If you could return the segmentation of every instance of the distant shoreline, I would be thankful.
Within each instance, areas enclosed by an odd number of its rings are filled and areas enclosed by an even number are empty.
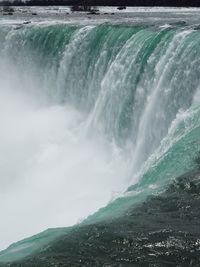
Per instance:
[[[189,7],[200,7],[200,1],[198,0],[188,1],[190,0],[117,0],[119,1],[113,0],[32,0],[24,2],[20,0],[15,0],[11,2],[9,1],[4,1],[0,2],[0,6],[8,5],[11,6],[108,6],[129,7]]]

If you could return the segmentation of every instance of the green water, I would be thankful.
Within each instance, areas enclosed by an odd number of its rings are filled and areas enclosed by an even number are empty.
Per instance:
[[[0,26],[0,48],[1,60],[9,64],[17,66],[18,74],[22,83],[26,83],[29,77],[37,78],[38,90],[43,92],[49,102],[61,104],[66,103],[74,107],[86,116],[86,120],[83,126],[83,132],[87,135],[104,135],[108,141],[113,143],[126,154],[129,164],[128,177],[130,186],[124,194],[119,196],[112,202],[87,219],[84,223],[89,223],[100,220],[114,218],[123,214],[130,206],[143,200],[150,194],[156,194],[162,191],[165,185],[169,184],[172,179],[196,167],[195,160],[199,151],[200,118],[199,91],[200,69],[200,32],[191,26],[167,26],[159,25],[153,26],[135,25],[113,25],[109,23],[82,25],[60,24],[37,24],[18,27],[14,26]],[[12,246],[0,254],[0,261],[12,261],[34,252],[69,229],[62,229],[44,232],[39,235]]]

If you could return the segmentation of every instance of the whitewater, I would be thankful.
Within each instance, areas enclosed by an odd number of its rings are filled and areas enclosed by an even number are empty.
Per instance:
[[[80,223],[90,215],[94,214],[90,219],[95,221],[119,215],[132,204],[140,201],[150,194],[157,194],[176,177],[195,167],[195,159],[199,151],[200,113],[200,35],[198,22],[199,16],[198,9],[184,9],[179,12],[175,9],[135,9],[126,11],[126,15],[115,15],[111,18],[107,14],[100,18],[82,14],[82,21],[77,13],[64,21],[65,8],[60,7],[61,13],[57,18],[53,9],[54,19],[47,19],[49,11],[43,14],[37,9],[39,17],[27,22],[27,14],[16,15],[11,19],[1,18],[0,23],[0,207],[1,214],[0,227],[0,250],[5,249],[10,244],[49,228],[64,227]]]

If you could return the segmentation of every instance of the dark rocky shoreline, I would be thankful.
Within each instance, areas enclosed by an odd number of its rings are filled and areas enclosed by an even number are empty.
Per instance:
[[[119,1],[113,0],[30,0],[26,1],[20,0],[15,0],[11,1],[7,0],[0,1],[0,5],[6,5],[27,6],[50,6],[48,5],[57,6],[66,5],[71,6],[75,5],[84,6],[131,6],[145,6],[152,7],[156,6],[163,7],[198,7],[200,6],[200,2],[197,0],[144,0],[117,0]]]
[[[200,266],[200,182],[200,173],[198,170],[186,174],[176,179],[161,195],[149,197],[146,201],[136,207],[129,209],[123,217],[110,221],[77,227],[67,234],[63,236],[47,246],[40,252],[22,261],[0,266],[21,267],[33,267],[38,266],[42,267],[55,266],[118,266],[153,266],[158,267],[177,266],[184,267],[193,266],[197,267]]]

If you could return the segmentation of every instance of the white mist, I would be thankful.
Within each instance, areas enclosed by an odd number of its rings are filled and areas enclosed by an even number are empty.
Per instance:
[[[86,118],[73,108],[66,105],[56,105],[44,98],[44,94],[37,89],[38,84],[30,77],[26,78],[27,84],[20,79],[20,74],[12,67],[3,63],[1,67],[0,78],[0,209],[1,213],[0,228],[0,250],[5,248],[10,244],[37,233],[51,227],[69,226],[74,224],[106,205],[111,198],[113,193],[125,190],[127,185],[124,180],[127,164],[120,151],[112,144],[108,143],[104,137],[97,136],[90,139],[83,135]]]

